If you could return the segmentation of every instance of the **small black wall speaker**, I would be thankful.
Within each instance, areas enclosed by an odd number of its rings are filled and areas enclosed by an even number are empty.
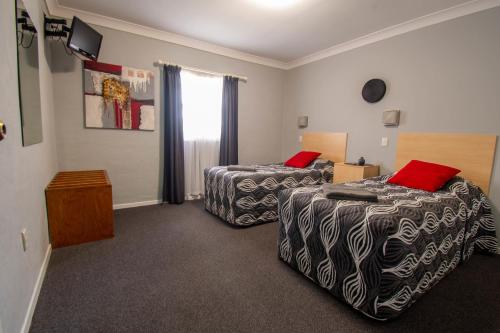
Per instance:
[[[364,86],[362,90],[362,95],[363,99],[369,103],[375,103],[381,100],[384,96],[386,92],[386,85],[384,81],[380,79],[372,79],[368,81],[367,81]]]

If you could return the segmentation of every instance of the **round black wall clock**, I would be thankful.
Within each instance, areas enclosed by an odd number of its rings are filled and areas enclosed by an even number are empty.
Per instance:
[[[372,79],[365,83],[365,84],[362,90],[362,93],[363,99],[369,103],[375,103],[379,101],[384,97],[386,90],[386,85],[384,81],[380,79]]]

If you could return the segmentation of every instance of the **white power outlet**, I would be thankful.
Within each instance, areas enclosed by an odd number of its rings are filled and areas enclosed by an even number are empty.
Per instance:
[[[302,143],[303,139],[302,135],[300,135],[299,138],[299,143]]]
[[[21,231],[21,238],[23,250],[25,253],[27,250],[27,231],[24,227]]]
[[[386,137],[382,137],[381,142],[381,146],[385,147],[388,146],[388,138]]]

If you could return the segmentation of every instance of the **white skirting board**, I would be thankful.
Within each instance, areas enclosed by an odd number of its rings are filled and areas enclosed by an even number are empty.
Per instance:
[[[37,302],[42,285],[46,272],[50,257],[52,248],[51,249],[51,244],[49,244],[46,251],[45,257],[42,263],[33,291],[28,307],[23,324],[21,329],[21,333],[28,333],[30,329],[32,319]]]
[[[113,207],[114,210],[118,210],[128,208],[140,207],[145,206],[157,205],[162,203],[162,201],[158,199],[159,200],[154,200],[138,202],[128,203],[118,204],[114,204]],[[200,199],[203,197],[192,197],[194,198],[186,199],[186,201]]]
[[[156,205],[161,203],[161,201],[159,200],[151,200],[149,201],[136,202],[130,203],[118,204],[114,204],[113,207],[114,210],[118,210],[128,208],[138,207],[145,206]]]

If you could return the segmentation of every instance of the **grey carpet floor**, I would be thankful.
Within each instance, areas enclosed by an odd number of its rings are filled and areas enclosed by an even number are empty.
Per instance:
[[[108,240],[53,250],[32,323],[31,332],[296,332],[500,332],[500,256],[475,255],[469,262],[460,266],[396,320],[382,323],[364,317],[288,267],[277,258],[277,224],[267,224],[244,229],[233,228],[204,211],[200,201],[177,206],[154,206],[122,210],[115,213],[115,238]]]

